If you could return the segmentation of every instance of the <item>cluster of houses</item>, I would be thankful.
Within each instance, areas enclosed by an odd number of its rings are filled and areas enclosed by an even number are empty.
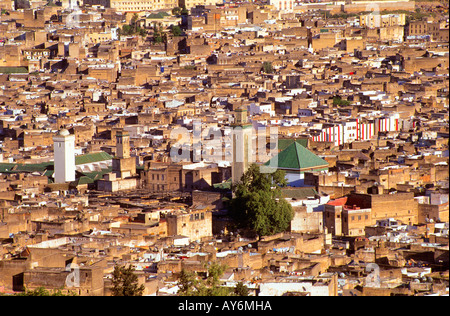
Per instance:
[[[383,295],[448,295],[448,242],[449,80],[448,5],[406,1],[380,2],[383,13],[367,13],[361,3],[332,4],[283,2],[221,3],[186,1],[178,5],[188,12],[175,12],[172,0],[160,3],[157,11],[125,9],[129,2],[89,0],[74,10],[70,1],[52,5],[31,1],[31,7],[14,9],[8,1],[0,1],[0,165],[0,293],[14,293],[40,287],[71,290],[80,295],[111,295],[113,269],[117,265],[133,265],[146,295],[177,295],[180,271],[207,272],[207,263],[216,262],[228,267],[221,279],[223,286],[234,287],[239,281],[248,287],[251,295],[322,295],[326,296]],[[233,185],[252,163],[284,170],[288,186],[281,193],[295,211],[289,230],[283,233],[254,239],[235,231],[227,209]],[[162,28],[165,38],[155,41]]]

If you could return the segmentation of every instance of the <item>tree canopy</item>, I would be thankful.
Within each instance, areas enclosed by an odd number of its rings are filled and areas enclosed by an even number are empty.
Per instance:
[[[344,100],[339,96],[335,96],[334,98],[333,96],[333,105],[338,106],[348,106],[352,103],[350,101]]]
[[[261,173],[258,165],[252,164],[239,182],[233,185],[234,198],[230,202],[230,214],[239,228],[250,229],[260,236],[271,235],[285,231],[289,228],[293,215],[292,206],[281,196],[281,188],[286,186],[285,171],[279,170],[272,173]]]
[[[147,36],[146,35],[146,31],[145,28],[141,28],[139,25],[138,20],[139,20],[139,16],[135,13],[131,19],[129,24],[124,24],[121,29],[119,27],[118,32],[120,37],[122,35],[127,36],[137,34],[138,34],[143,37]]]
[[[171,30],[173,36],[176,37],[180,36],[182,35],[182,31],[180,27],[181,26],[176,25],[172,25]]]
[[[164,31],[164,29],[162,23],[153,22],[153,31],[154,29],[153,37],[153,41],[156,43],[163,43],[167,42],[167,35]]]
[[[12,296],[77,296],[77,294],[73,291],[64,291],[61,289],[57,289],[49,290],[43,287],[39,287],[33,290],[27,289],[20,293],[12,294]],[[7,297],[11,294],[6,294]],[[2,296],[1,293],[0,296]]]
[[[196,273],[187,271],[183,269],[181,272],[178,282],[179,290],[177,295],[186,296],[248,296],[248,288],[240,281],[235,288],[225,287],[221,285],[220,278],[224,273],[227,267],[225,265],[221,265],[217,263],[213,263],[208,266],[208,272],[206,280],[202,278]]]
[[[267,61],[266,61],[264,62],[263,63],[263,71],[266,73],[273,73],[274,71],[273,67],[271,62]]]
[[[138,285],[138,278],[133,267],[130,266],[127,268],[123,266],[115,266],[113,273],[113,278],[112,282],[113,286],[112,291],[112,296],[142,296],[144,289],[144,285]]]

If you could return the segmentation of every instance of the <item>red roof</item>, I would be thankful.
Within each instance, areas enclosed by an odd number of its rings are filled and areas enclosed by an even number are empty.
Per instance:
[[[347,197],[342,197],[344,198],[341,198],[334,200],[328,202],[327,205],[340,206],[341,206],[345,205],[347,201]]]

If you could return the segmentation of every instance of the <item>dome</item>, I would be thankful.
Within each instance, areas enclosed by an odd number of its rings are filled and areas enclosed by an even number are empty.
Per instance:
[[[69,131],[67,129],[63,129],[59,131],[59,135],[62,136],[66,136],[70,135]]]

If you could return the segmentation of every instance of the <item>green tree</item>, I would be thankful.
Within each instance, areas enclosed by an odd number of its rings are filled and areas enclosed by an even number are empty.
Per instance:
[[[160,43],[167,42],[167,35],[164,31],[164,29],[161,23],[154,22],[153,25],[153,39],[155,43]]]
[[[38,287],[37,289],[31,290],[26,289],[23,293],[14,294],[14,296],[76,296],[75,292],[70,291],[66,294],[65,294],[59,289],[54,290],[50,291],[46,289],[43,287]]]
[[[133,267],[129,266],[127,269],[123,266],[118,266],[116,265],[113,272],[113,276],[112,285],[113,283],[112,294],[114,296],[142,296],[144,289],[144,285],[138,285],[138,278]]]
[[[231,200],[230,207],[230,215],[234,220],[238,228],[250,229],[260,236],[273,235],[287,230],[293,217],[292,206],[281,196],[281,188],[286,186],[285,171],[279,170],[272,173],[261,173],[258,165],[252,164],[238,183],[233,184],[233,190],[235,197]]]
[[[133,26],[126,24],[122,26],[121,36],[122,34],[125,35],[129,35],[133,34]]]
[[[227,267],[225,265],[221,265],[217,263],[211,263],[208,268],[208,275],[206,279],[203,279],[195,273],[187,271],[183,269],[181,272],[178,282],[179,289],[178,294],[181,296],[231,296],[235,295],[236,291],[235,289],[222,286],[220,279]]]
[[[54,2],[57,2],[53,0],[49,0],[47,3],[47,6],[54,7],[52,6],[56,6],[58,5]]]
[[[181,36],[182,32],[181,28],[179,27],[181,26],[176,25],[172,25],[171,30],[173,36],[176,37]]]
[[[183,269],[181,272],[178,282],[179,289],[178,294],[182,296],[201,296],[197,293],[203,291],[203,283],[201,283],[196,274],[185,270]]]
[[[234,290],[234,294],[237,296],[249,296],[249,291],[248,287],[243,284],[243,282],[238,282]]]
[[[180,7],[176,7],[172,9],[172,14],[178,16],[181,14],[182,8]]]
[[[352,103],[349,101],[341,99],[341,97],[337,96],[335,97],[333,97],[333,105],[338,106],[348,106]]]
[[[273,67],[271,62],[266,61],[264,62],[263,63],[263,71],[266,73],[273,73],[274,71]]]
[[[187,10],[185,5],[184,4],[181,11],[181,15],[185,15],[185,16],[189,15],[189,11]]]
[[[127,36],[135,34],[137,34],[143,37],[145,37],[147,33],[145,29],[140,27],[138,22],[139,16],[135,13],[131,19],[130,24],[124,24],[121,29],[120,27],[118,30],[118,34],[120,38],[123,34],[123,36]]]
[[[137,13],[135,13],[131,19],[130,24],[134,29],[134,33],[137,33],[138,31],[138,25],[137,20],[138,22],[139,17]]]

